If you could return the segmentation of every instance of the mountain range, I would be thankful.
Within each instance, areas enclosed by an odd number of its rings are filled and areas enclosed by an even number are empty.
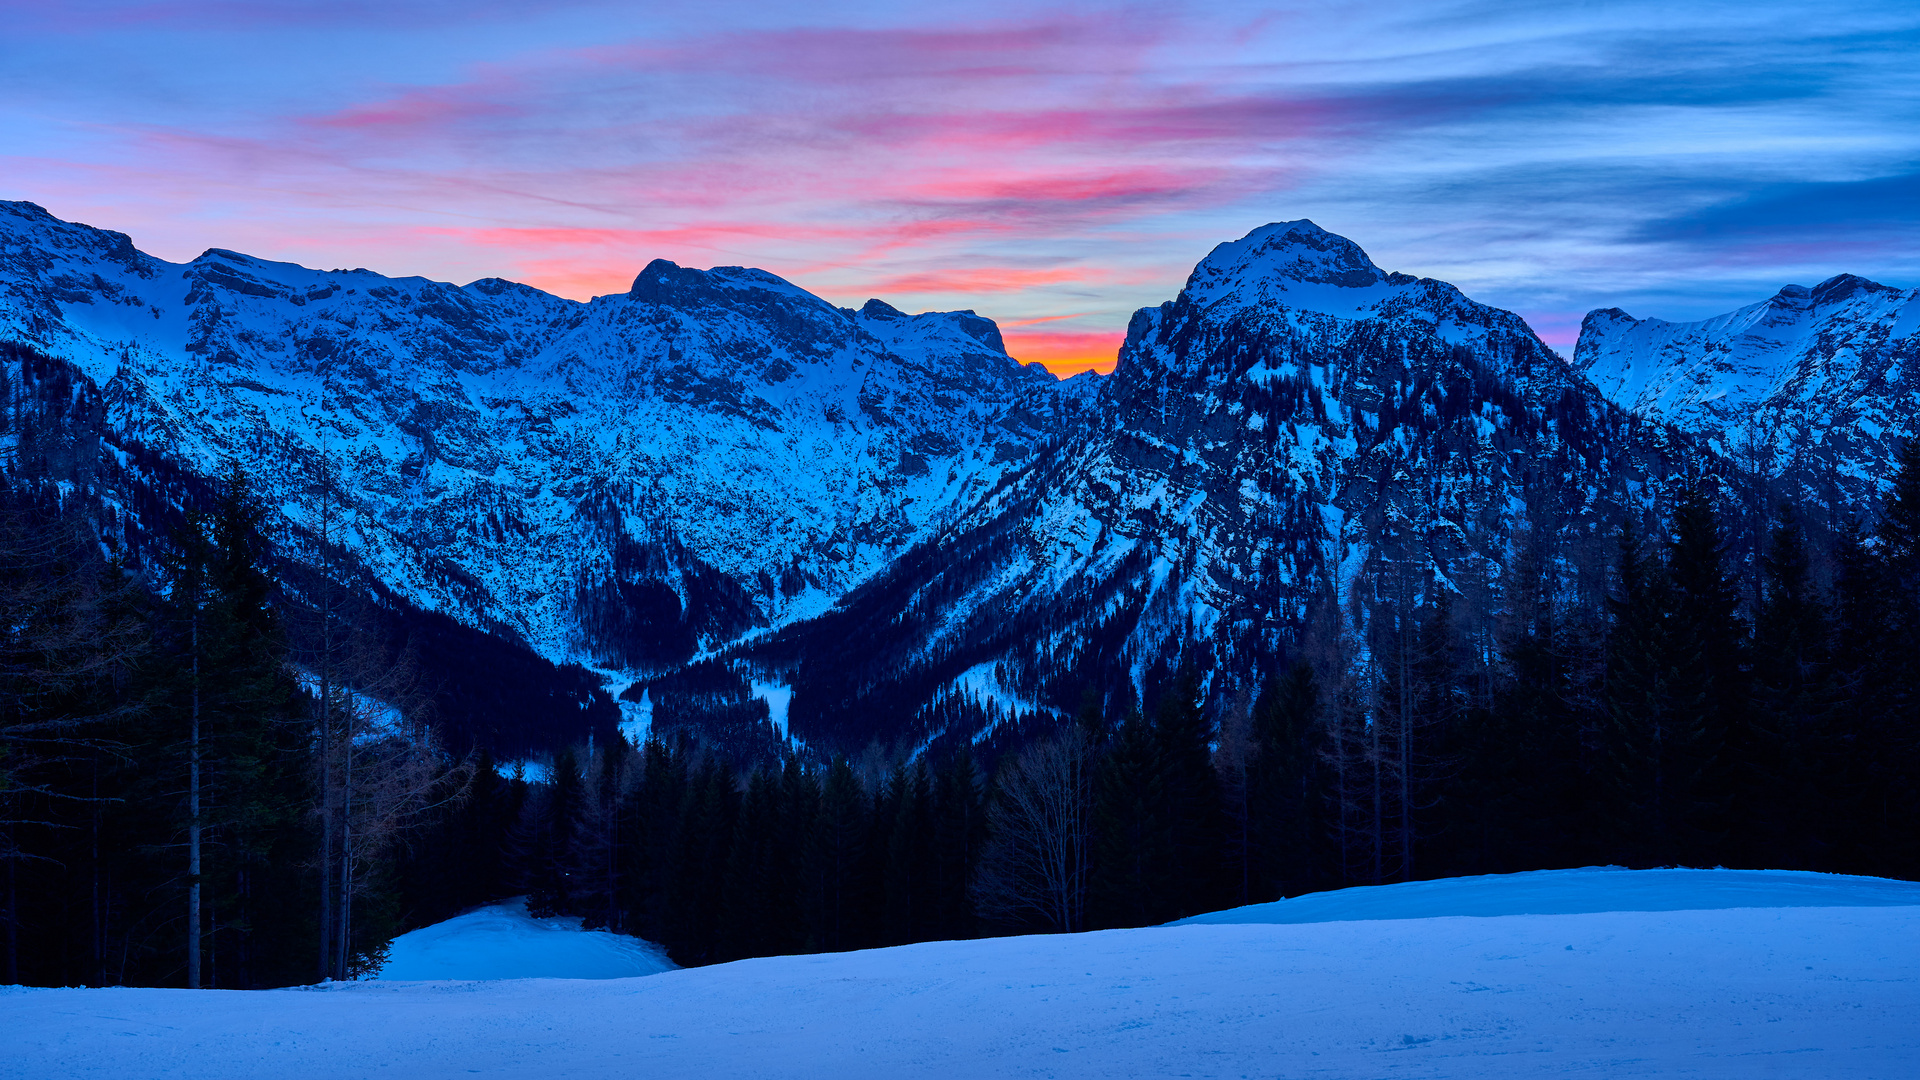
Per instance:
[[[100,502],[105,539],[133,551],[229,462],[244,468],[271,511],[269,529],[296,585],[317,573],[359,584],[385,608],[434,615],[490,648],[597,671],[565,694],[625,695],[629,712],[705,725],[744,723],[758,738],[775,702],[792,701],[778,732],[825,750],[986,736],[1009,715],[1072,710],[1089,692],[1149,699],[1184,667],[1240,674],[1208,683],[1216,695],[1296,654],[1339,665],[1365,653],[1376,607],[1443,594],[1490,609],[1522,587],[1598,596],[1621,523],[1657,517],[1679,493],[1712,480],[1737,516],[1785,495],[1825,508],[1835,524],[1871,506],[1920,410],[1920,294],[1843,275],[1703,322],[1674,324],[1607,309],[1588,314],[1571,362],[1545,346],[1518,315],[1478,303],[1448,283],[1381,271],[1357,245],[1303,220],[1266,225],[1207,254],[1173,300],[1135,313],[1113,373],[1062,379],[1008,356],[995,324],[968,311],[907,314],[879,300],[841,309],[763,270],[649,263],[627,292],[578,303],[495,278],[462,286],[355,270],[319,271],[216,249],[180,265],[142,254],[126,235],[62,221],[30,203],[0,203],[0,343],[6,343],[11,480],[52,483]]]

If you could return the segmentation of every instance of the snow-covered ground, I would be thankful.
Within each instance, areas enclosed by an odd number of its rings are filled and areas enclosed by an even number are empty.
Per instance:
[[[582,931],[579,917],[532,918],[522,898],[478,909],[395,938],[387,961],[378,977],[384,980],[471,980],[536,978],[623,979],[676,969],[660,949],[636,938],[602,931]]]
[[[1773,871],[1679,869],[1629,870],[1617,867],[1584,868],[1458,878],[1331,891],[1200,915],[1182,922],[1192,924],[1256,923],[1289,924],[1338,921],[1420,919],[1453,916],[1497,917],[1501,916],[1765,908],[1920,906],[1920,883],[1859,876]]]
[[[0,1076],[13,1077],[618,1077],[1458,1077],[1616,1076],[1905,1078],[1920,1075],[1920,885],[1791,873],[1574,871],[1351,890],[1166,927],[1076,935],[936,943],[836,955],[771,958],[629,979],[336,984],[317,989],[253,993],[152,990],[16,990],[0,992]]]

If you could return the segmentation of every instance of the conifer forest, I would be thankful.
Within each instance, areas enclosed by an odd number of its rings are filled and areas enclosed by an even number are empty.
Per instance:
[[[994,715],[952,730],[993,730],[992,739],[819,748],[779,737],[750,709],[730,741],[674,713],[727,708],[741,674],[716,660],[656,684],[654,728],[640,746],[623,739],[603,698],[579,733],[543,755],[435,719],[454,699],[422,676],[421,650],[446,647],[426,623],[380,624],[353,614],[365,591],[327,580],[288,581],[266,538],[254,482],[237,468],[215,478],[135,562],[106,544],[88,502],[57,484],[12,483],[0,521],[0,827],[5,983],[251,988],[349,978],[376,966],[393,935],[504,897],[660,943],[680,965],[941,939],[1148,925],[1216,908],[1343,886],[1595,864],[1783,868],[1920,878],[1920,441],[1906,441],[1889,494],[1870,518],[1816,530],[1787,502],[1754,523],[1704,483],[1647,526],[1621,527],[1591,600],[1555,585],[1565,567],[1520,549],[1500,588],[1473,597],[1427,588],[1413,604],[1379,600],[1335,633],[1304,623],[1284,653],[1260,670],[1211,669],[1195,652],[1170,668],[1150,699],[1086,676],[1077,711],[1000,715],[996,704],[953,694],[925,708]],[[539,769],[503,765],[495,752],[538,757]]]

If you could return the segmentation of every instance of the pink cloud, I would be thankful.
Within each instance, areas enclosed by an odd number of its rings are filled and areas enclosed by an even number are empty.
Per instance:
[[[386,130],[415,135],[422,129],[444,128],[452,124],[503,118],[522,114],[524,110],[508,101],[497,100],[496,96],[461,93],[458,88],[434,88],[407,92],[384,100],[354,105],[330,114],[301,118],[302,122],[321,128]]]
[[[1028,269],[1007,267],[973,267],[953,270],[933,270],[877,279],[870,286],[876,293],[887,294],[997,293],[1016,292],[1044,285],[1097,282],[1107,277],[1105,273],[1085,268]]]

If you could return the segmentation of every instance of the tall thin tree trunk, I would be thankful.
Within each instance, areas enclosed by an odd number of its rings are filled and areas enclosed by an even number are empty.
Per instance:
[[[200,660],[198,649],[199,598],[196,593],[191,628],[191,724],[190,747],[187,972],[188,989],[199,989],[201,985],[202,856],[201,845],[201,713]]]
[[[1371,847],[1371,870],[1370,883],[1377,885],[1383,883],[1384,843],[1384,799],[1386,779],[1382,771],[1381,717],[1377,707],[1378,698],[1376,689],[1373,699],[1376,705],[1373,716],[1369,718],[1369,756],[1371,767],[1371,782],[1372,810],[1369,828]]]
[[[343,711],[342,767],[340,897],[338,928],[338,943],[335,962],[335,980],[346,980],[351,934],[351,909],[353,889],[352,821],[353,783],[353,748],[355,707],[349,698]]]
[[[5,915],[6,959],[6,977],[9,985],[20,984],[18,957],[18,899],[16,873],[17,858],[10,857],[5,859],[7,871],[7,890]]]
[[[92,803],[90,818],[91,910],[90,925],[92,968],[89,985],[97,986],[104,985],[105,960],[104,953],[104,917],[101,898],[100,835],[101,817],[99,790],[99,763],[100,753],[96,750],[92,757],[91,797]]]
[[[322,826],[319,940],[317,977],[328,978],[333,970],[334,874],[334,847],[335,813],[332,774],[331,678],[333,599],[330,547],[332,505],[330,479],[326,474],[326,445],[323,437],[321,450],[323,475],[320,514],[320,562],[322,568],[320,590],[321,643],[319,665],[320,806]]]
[[[320,758],[321,773],[320,784],[322,835],[320,902],[319,947],[317,975],[322,978],[328,978],[331,970],[333,897],[333,865],[334,820],[331,769],[331,724],[328,708],[330,688],[323,658],[321,681]]]
[[[1413,647],[1413,627],[1411,590],[1403,569],[1401,593],[1401,639],[1399,652],[1400,694],[1398,753],[1399,759],[1398,789],[1400,818],[1401,880],[1410,880],[1413,872],[1414,840],[1412,817],[1411,775],[1412,771],[1411,739],[1414,720],[1411,652]]]

